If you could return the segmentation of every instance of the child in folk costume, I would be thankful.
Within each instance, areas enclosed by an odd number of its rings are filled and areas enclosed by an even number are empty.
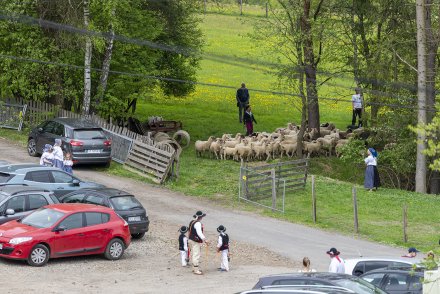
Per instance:
[[[251,111],[251,106],[247,104],[246,109],[244,115],[243,121],[247,131],[246,134],[246,136],[251,136],[253,133],[253,122],[257,123],[253,114]]]
[[[42,155],[40,159],[40,165],[53,167],[51,166],[53,166],[54,155],[53,154],[53,149],[52,145],[48,144],[46,144],[43,149],[43,151]]]
[[[220,233],[218,239],[217,248],[217,252],[221,252],[221,266],[219,269],[220,271],[224,271],[228,272],[229,270],[229,238],[228,234],[225,233],[226,229],[223,225],[220,225],[216,230]]]
[[[71,153],[66,153],[63,163],[63,167],[64,171],[72,175],[73,174],[72,165],[73,167],[73,162],[71,157]]]
[[[186,235],[187,230],[188,232],[188,227],[184,226],[182,226],[179,231],[180,233],[179,240],[179,248],[181,259],[182,267],[186,267],[188,264],[189,260],[189,256],[188,239]]]
[[[55,139],[55,143],[53,148],[54,162],[54,167],[61,168],[59,169],[63,169],[63,165],[64,157],[63,151],[61,147],[62,146],[62,142],[61,139]]]

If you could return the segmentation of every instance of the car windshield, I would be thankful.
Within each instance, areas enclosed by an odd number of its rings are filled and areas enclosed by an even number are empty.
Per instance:
[[[5,183],[9,181],[13,176],[11,174],[5,173],[0,173],[0,183]]]
[[[9,195],[2,193],[4,192],[0,192],[0,203],[4,201],[2,200],[5,200],[8,196]]]
[[[130,210],[138,208],[143,208],[143,207],[140,203],[135,197],[130,195],[125,195],[127,196],[122,196],[114,197],[110,198],[110,201],[115,210]]]
[[[21,222],[26,225],[39,228],[48,228],[55,224],[56,222],[62,218],[65,214],[55,210],[46,208],[41,208],[36,211],[23,218]]]
[[[100,139],[106,139],[106,137],[104,133],[101,129],[88,129],[86,130],[75,130],[74,133],[74,138],[77,139],[81,140]]]
[[[349,279],[345,279],[333,280],[333,282],[339,286],[349,289],[359,294],[386,294],[386,292],[385,292],[379,288],[359,278],[353,278]]]

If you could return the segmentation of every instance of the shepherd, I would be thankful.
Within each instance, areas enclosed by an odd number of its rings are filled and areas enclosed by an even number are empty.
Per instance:
[[[203,232],[204,228],[201,222],[201,220],[207,215],[201,211],[197,211],[189,225],[189,243],[191,246],[191,252],[193,268],[193,273],[197,275],[201,275],[204,273],[200,270],[199,266],[201,251],[201,246],[204,242],[208,247],[209,243],[205,236]]]

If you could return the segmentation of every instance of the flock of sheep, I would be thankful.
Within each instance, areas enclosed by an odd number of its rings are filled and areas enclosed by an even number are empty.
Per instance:
[[[297,143],[299,127],[292,123],[288,123],[286,128],[279,128],[271,133],[262,132],[249,136],[244,136],[238,132],[233,138],[231,134],[225,134],[220,138],[210,137],[205,141],[199,140],[195,142],[195,149],[197,157],[209,152],[210,156],[225,160],[230,158],[234,160],[269,160],[284,156],[293,157],[297,151]],[[340,156],[339,149],[348,142],[349,139],[362,131],[362,129],[344,131],[340,131],[332,123],[328,123],[320,127],[320,131],[313,129],[309,132],[305,132],[303,138],[303,153],[306,157],[324,155],[329,156],[333,155]]]

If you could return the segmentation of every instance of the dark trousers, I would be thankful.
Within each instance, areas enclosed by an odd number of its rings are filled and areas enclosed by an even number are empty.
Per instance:
[[[359,117],[358,122],[358,127],[361,127],[362,125],[362,118],[361,120],[362,112],[362,108],[355,108],[354,110],[353,108],[352,121],[352,125],[355,126],[356,124],[356,116],[358,116]]]
[[[243,118],[244,114],[247,104],[248,103],[238,103],[239,118],[239,122],[241,123],[243,122]]]

